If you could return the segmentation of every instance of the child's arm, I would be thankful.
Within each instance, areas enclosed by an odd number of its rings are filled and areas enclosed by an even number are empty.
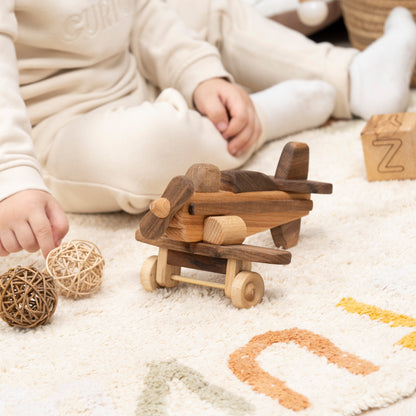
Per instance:
[[[218,49],[212,45],[200,39],[198,35],[185,25],[167,5],[159,0],[138,0],[134,27],[131,38],[131,48],[136,58],[138,68],[143,75],[155,85],[162,89],[172,87],[181,92],[190,106],[195,106],[197,110],[211,119],[225,139],[229,141],[228,150],[231,154],[238,156],[252,146],[259,138],[261,129],[259,121],[250,98],[244,90],[226,80],[232,81],[232,77],[223,67]]]
[[[14,1],[2,0],[0,4],[0,257],[23,249],[34,251],[41,248],[44,255],[57,245],[66,233],[68,227],[66,217],[59,205],[48,192],[40,174],[40,167],[34,155],[30,124],[24,103],[20,95],[16,57],[13,42],[17,30],[13,7]]]
[[[224,138],[229,142],[228,147],[229,153],[235,156],[239,156],[253,146],[258,139],[261,133],[261,127],[260,122],[252,101],[248,94],[240,87],[223,79],[210,79],[199,84],[194,92],[193,98],[195,106],[200,113],[207,116],[221,133]]]
[[[130,41],[131,49],[135,57],[139,72],[154,85],[161,89],[176,88],[184,97],[191,108],[193,104],[193,94],[197,86],[203,81],[214,78],[225,78],[231,80],[231,76],[223,67],[218,49],[201,39],[199,35],[186,26],[176,13],[160,0],[137,0],[135,19]]]

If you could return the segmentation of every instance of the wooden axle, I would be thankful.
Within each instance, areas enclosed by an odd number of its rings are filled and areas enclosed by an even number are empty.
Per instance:
[[[170,277],[171,279],[176,281],[181,282],[198,285],[220,289],[224,290],[225,288],[225,284],[213,282],[211,282],[203,280],[190,278],[178,275],[171,275]]]
[[[186,277],[179,274],[181,270],[180,266],[169,264],[170,258],[168,249],[160,247],[158,256],[150,256],[144,263],[140,273],[140,279],[145,290],[150,292],[155,290],[159,287],[174,287],[180,282],[194,284],[224,290],[225,296],[231,299],[234,305],[239,308],[248,308],[256,305],[262,300],[264,293],[264,282],[261,276],[257,273],[251,271],[251,263],[244,261],[232,259],[227,259],[225,274],[225,283],[220,283]],[[182,253],[178,252],[179,256],[179,261]],[[177,256],[172,257],[178,261]],[[197,267],[193,264],[194,268],[199,268],[199,264]],[[186,255],[183,259],[187,259]]]

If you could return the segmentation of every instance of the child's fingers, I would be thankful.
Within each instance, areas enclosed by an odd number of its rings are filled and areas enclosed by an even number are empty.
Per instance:
[[[229,118],[225,107],[220,100],[216,100],[208,110],[206,115],[220,132],[223,133],[227,128],[229,124]]]
[[[237,156],[247,150],[258,140],[261,130],[254,105],[249,95],[241,88],[233,84],[221,79],[213,79],[201,83],[194,92],[194,102],[196,107],[200,113],[208,117],[228,142],[228,150],[232,155]]]
[[[237,118],[235,117],[230,120],[229,126],[223,135],[225,139],[231,139],[235,137],[243,132],[247,130],[251,130],[252,127],[250,123],[249,117],[239,117]]]
[[[239,156],[251,148],[257,141],[261,133],[261,127],[260,122],[256,114],[253,114],[246,127],[238,134],[229,141],[228,150],[231,154],[235,156]]]
[[[7,251],[6,250],[2,244],[1,239],[0,241],[0,257],[4,257],[8,255],[10,253]]]
[[[247,128],[243,129],[241,132],[231,139],[229,141],[228,149],[231,154],[235,156],[240,156],[244,151],[248,149],[253,141],[253,129],[251,125],[248,125]]]
[[[66,215],[57,201],[53,199],[47,205],[46,209],[46,213],[49,219],[52,228],[53,238],[55,246],[59,246],[62,240],[67,233],[69,229],[69,225],[68,220]]]
[[[246,93],[240,89],[235,88],[232,92],[226,102],[226,106],[230,115],[230,122],[228,128],[223,134],[223,135],[227,140],[236,136],[246,129],[254,132],[257,116],[257,114],[252,101]]]
[[[38,244],[41,250],[44,257],[46,258],[47,254],[55,247],[55,243],[53,237],[52,228],[48,218],[44,211],[37,211],[29,220],[29,222]]]
[[[226,108],[222,102],[219,96],[212,94],[205,99],[200,105],[198,109],[200,113],[208,117],[218,130],[222,133],[227,129],[229,121],[229,117]]]
[[[22,248],[19,243],[13,230],[7,229],[6,230],[2,230],[1,235],[1,240],[2,246],[6,252],[7,253],[6,255],[10,253],[14,253],[20,251]]]
[[[21,249],[23,249],[29,252],[36,252],[39,248],[39,246],[35,236],[28,222],[25,221],[20,223],[15,226],[14,231],[15,235]]]
[[[229,124],[227,128],[223,133],[224,138],[228,139],[233,137],[237,135],[241,132],[246,128],[249,127],[250,119],[250,115],[248,110],[242,107],[238,108],[234,107],[235,108],[230,109],[231,118]]]
[[[47,192],[39,190],[25,190],[12,195],[1,202],[0,207],[0,255],[3,256],[24,249],[31,252],[41,249],[43,255],[46,257],[49,252],[58,245],[60,241],[68,230],[68,224],[66,216],[56,200]]]
[[[252,136],[249,131],[243,131],[238,135],[231,139],[230,140],[228,146],[228,150],[232,155],[237,157],[244,153],[244,152],[250,148],[253,141]]]

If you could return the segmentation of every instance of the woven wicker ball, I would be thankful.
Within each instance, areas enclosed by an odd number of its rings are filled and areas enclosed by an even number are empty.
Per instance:
[[[1,275],[0,278],[0,317],[11,326],[28,328],[46,324],[54,313],[56,308],[58,299],[55,288],[53,278],[33,267],[24,267],[18,266]]]
[[[96,245],[88,241],[78,240],[73,240],[63,244],[50,252],[46,260],[46,271],[55,279],[55,283],[60,294],[64,296],[73,298],[75,299],[92,294],[98,290],[102,282],[104,259],[100,251]]]

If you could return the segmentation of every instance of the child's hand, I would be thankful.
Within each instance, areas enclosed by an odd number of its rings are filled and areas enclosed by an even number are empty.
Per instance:
[[[205,81],[198,85],[194,92],[193,98],[195,106],[200,113],[208,117],[228,142],[228,152],[234,156],[239,156],[255,144],[261,133],[261,125],[252,101],[248,94],[240,87],[223,79],[216,78]]]
[[[54,248],[58,246],[68,230],[68,221],[66,216],[59,204],[49,193],[39,190],[24,190],[12,195],[0,202],[0,256],[6,256],[11,253],[24,249],[30,252],[35,252],[40,248],[44,257]]]

